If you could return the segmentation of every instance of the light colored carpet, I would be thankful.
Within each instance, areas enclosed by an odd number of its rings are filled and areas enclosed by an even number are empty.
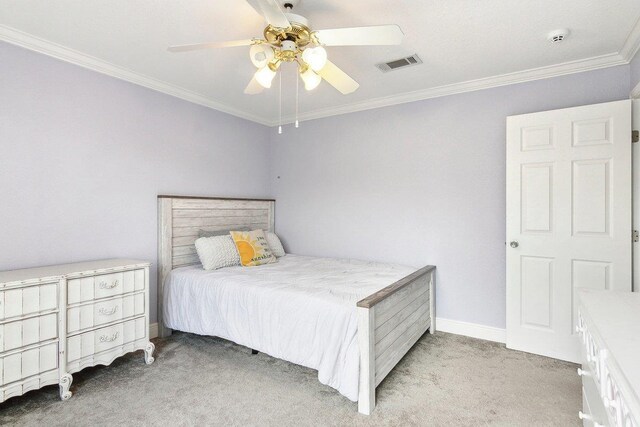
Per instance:
[[[499,425],[507,426],[552,425],[562,426],[579,425],[577,413],[581,406],[580,381],[575,372],[577,365],[506,349],[504,345],[442,333],[424,336],[377,389],[378,405],[370,417],[357,414],[357,406],[330,388],[319,383],[315,371],[272,358],[263,354],[252,356],[249,349],[215,338],[178,333],[165,340],[156,340],[157,354],[154,365],[145,366],[141,351],[113,361],[112,366],[90,368],[74,375],[72,400],[60,402],[55,385],[0,403],[0,425],[225,425],[252,426],[319,425],[323,426],[362,425],[404,426]]]

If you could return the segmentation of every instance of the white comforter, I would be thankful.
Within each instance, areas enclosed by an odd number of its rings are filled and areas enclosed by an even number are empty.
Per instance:
[[[318,370],[319,381],[336,389],[353,402],[358,399],[359,359],[356,306],[357,301],[389,285],[414,271],[411,267],[352,260],[334,259],[286,255],[273,264],[256,267],[229,267],[214,271],[205,271],[199,266],[182,267],[172,271],[165,285],[164,318],[167,326],[173,329],[204,335],[218,336],[284,360]]]

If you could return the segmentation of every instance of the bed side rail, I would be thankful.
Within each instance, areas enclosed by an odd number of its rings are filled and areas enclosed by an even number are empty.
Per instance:
[[[364,414],[370,414],[375,406],[375,389],[424,333],[429,329],[432,334],[435,330],[435,301],[434,296],[435,274],[435,266],[426,266],[383,289],[357,302],[358,318],[358,335],[360,354],[360,376],[358,410]]]

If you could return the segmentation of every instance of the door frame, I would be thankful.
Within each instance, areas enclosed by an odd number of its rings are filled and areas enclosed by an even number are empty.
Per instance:
[[[632,222],[634,230],[640,230],[640,143],[632,143]],[[632,290],[635,292],[640,292],[640,251],[637,247],[638,243],[634,242],[632,246],[632,260],[633,264],[632,271]],[[640,130],[640,82],[637,86],[638,90],[633,90],[630,95],[630,99],[632,99],[632,128],[635,130]]]

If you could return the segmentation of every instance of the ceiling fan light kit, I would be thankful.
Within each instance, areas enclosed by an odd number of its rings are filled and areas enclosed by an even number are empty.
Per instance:
[[[317,72],[321,70],[326,65],[327,59],[327,53],[325,49],[321,46],[316,46],[318,47],[307,48],[303,50],[302,56],[302,60],[311,67],[311,69]]]
[[[315,89],[320,83],[322,79],[319,75],[314,72],[311,67],[307,66],[300,69],[300,75],[305,85],[305,89],[308,91]]]
[[[259,84],[265,88],[270,88],[273,80],[276,74],[277,67],[271,63],[268,63],[267,65],[260,69],[255,73],[255,78]]]
[[[217,42],[175,46],[171,46],[168,50],[172,52],[183,52],[211,48],[250,46],[249,56],[251,61],[258,69],[245,89],[244,93],[253,95],[262,92],[263,87],[269,89],[282,62],[296,63],[299,75],[303,82],[307,91],[313,90],[324,80],[344,95],[354,92],[360,86],[357,82],[329,60],[325,46],[397,45],[402,43],[403,33],[398,25],[387,25],[333,29],[313,31],[305,17],[291,12],[294,6],[298,4],[299,0],[291,0],[282,4],[287,12],[283,12],[277,0],[248,0],[249,4],[266,19],[267,25],[263,32],[264,39],[239,40],[228,42]]]
[[[274,49],[270,46],[262,44],[256,44],[250,47],[250,58],[252,62],[257,68],[261,68],[265,66],[274,59],[275,55]]]

